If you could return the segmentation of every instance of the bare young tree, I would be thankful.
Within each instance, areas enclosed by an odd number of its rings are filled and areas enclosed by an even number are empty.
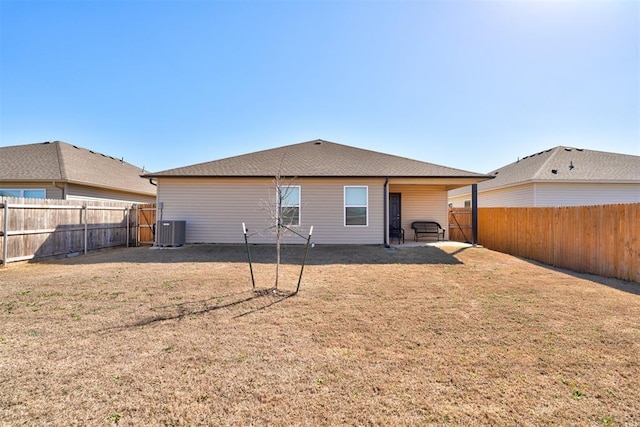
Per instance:
[[[310,227],[308,234],[303,235],[298,227],[300,223],[300,209],[301,205],[300,186],[294,185],[296,177],[283,177],[281,172],[285,157],[283,156],[278,173],[274,177],[273,186],[270,190],[270,196],[268,200],[261,200],[260,203],[269,216],[269,227],[249,235],[246,225],[242,222],[242,229],[246,246],[253,288],[255,289],[255,279],[253,271],[249,243],[249,238],[255,234],[265,235],[269,232],[269,237],[274,236],[276,245],[276,264],[274,286],[274,293],[279,287],[282,240],[285,235],[295,235],[305,240],[304,254],[297,285],[294,294],[298,294],[313,232],[313,226]]]
[[[294,186],[295,177],[289,178],[282,177],[279,173],[273,179],[274,187],[269,201],[263,201],[263,207],[268,212],[270,223],[273,225],[269,228],[273,231],[275,237],[276,253],[276,267],[274,288],[278,289],[281,258],[282,237],[292,232],[289,227],[299,225],[300,200],[299,187]]]

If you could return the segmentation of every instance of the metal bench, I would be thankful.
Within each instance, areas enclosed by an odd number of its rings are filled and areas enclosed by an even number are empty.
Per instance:
[[[418,241],[421,234],[422,235],[436,235],[438,242],[441,236],[444,241],[444,230],[438,222],[432,221],[413,221],[411,227],[414,231],[414,241]]]

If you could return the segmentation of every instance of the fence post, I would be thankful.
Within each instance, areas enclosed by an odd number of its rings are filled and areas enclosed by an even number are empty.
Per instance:
[[[9,213],[9,209],[8,203],[5,198],[3,205],[3,209],[4,213],[3,222],[3,244],[2,251],[3,255],[2,262],[3,267],[7,267],[8,253],[8,241]]]
[[[86,201],[83,206],[84,216],[84,254],[87,254],[88,250],[88,207]]]
[[[135,204],[133,207],[135,211],[135,226],[134,224],[135,230],[135,237],[134,241],[135,243],[135,247],[139,247],[140,235],[139,217],[140,213],[139,208],[139,204]]]
[[[130,208],[124,208],[124,214],[127,226],[126,231],[126,237],[127,247],[131,246],[130,245],[130,209],[132,208],[128,207]]]

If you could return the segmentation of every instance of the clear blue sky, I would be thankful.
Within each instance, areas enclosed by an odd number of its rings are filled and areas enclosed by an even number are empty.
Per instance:
[[[559,145],[640,155],[640,1],[248,1],[0,0],[0,146],[59,140],[120,158],[153,172],[318,138],[477,172],[488,172],[522,157]]]

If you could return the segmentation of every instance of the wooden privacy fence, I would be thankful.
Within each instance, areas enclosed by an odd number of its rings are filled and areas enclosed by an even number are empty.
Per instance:
[[[577,271],[626,280],[640,282],[640,204],[628,204],[587,206],[524,208],[478,208],[478,243],[491,249],[534,260],[547,264]]]
[[[3,266],[10,262],[21,261],[37,258],[87,252],[91,250],[120,246],[138,245],[140,241],[140,232],[143,228],[139,223],[140,210],[137,205],[114,202],[90,202],[44,199],[2,198],[0,205],[0,235],[2,239],[2,262]],[[146,227],[142,234],[146,237],[152,227]],[[152,206],[144,205],[149,211]]]

